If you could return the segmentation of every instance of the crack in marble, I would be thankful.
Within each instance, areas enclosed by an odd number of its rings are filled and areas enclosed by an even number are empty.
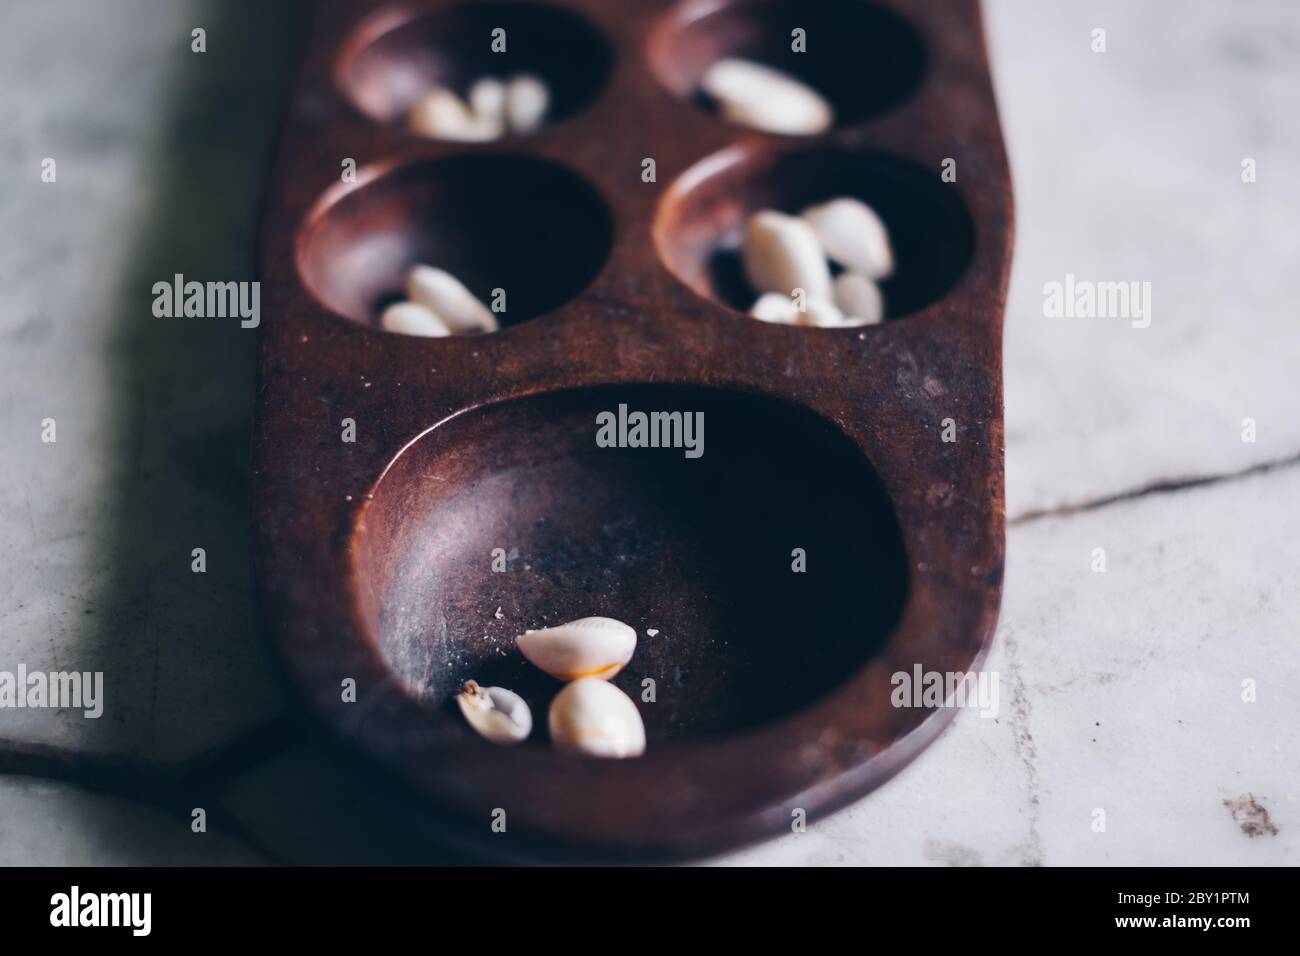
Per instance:
[[[1027,525],[1046,518],[1067,516],[1095,511],[1113,505],[1152,495],[1171,493],[1223,484],[1292,467],[1300,463],[1300,452],[1289,457],[1256,464],[1236,471],[1178,479],[1167,479],[1146,484],[1136,488],[1060,507],[1030,510],[1007,520],[1007,528]]]
[[[1011,706],[1009,723],[1012,734],[1013,747],[1025,770],[1028,790],[1027,804],[1029,809],[1028,836],[1021,852],[1022,866],[1043,866],[1044,849],[1038,827],[1038,819],[1040,802],[1036,744],[1030,727],[1032,711],[1025,682],[1019,665],[1018,644],[1014,629],[1006,628],[1000,635],[1006,659]]]

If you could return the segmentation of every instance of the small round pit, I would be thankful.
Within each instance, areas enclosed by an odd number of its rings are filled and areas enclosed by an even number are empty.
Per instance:
[[[700,88],[701,79],[711,64],[725,58],[749,59],[787,73],[820,93],[834,108],[837,127],[859,123],[901,104],[919,85],[925,69],[925,47],[915,30],[896,13],[869,2],[836,2],[832,0],[749,0],[745,2],[719,2],[715,0],[687,0],[676,5],[660,22],[649,40],[649,64],[664,87],[678,97],[711,108]],[[800,35],[805,43],[801,52],[797,48]]]
[[[796,215],[807,206],[845,195],[858,198],[874,209],[885,223],[894,250],[895,273],[881,283],[887,320],[919,311],[944,296],[964,273],[973,256],[974,230],[969,214],[952,185],[943,183],[939,175],[895,156],[828,147],[802,150],[773,150],[736,147],[705,159],[681,175],[661,200],[652,231],[660,256],[667,268],[698,294],[746,314],[758,296],[744,277],[740,253],[741,239],[750,216],[767,207]]]
[[[385,8],[365,20],[349,38],[335,65],[336,83],[357,109],[378,123],[402,122],[419,96],[436,86],[447,87],[464,96],[474,80],[489,76],[504,79],[519,74],[535,74],[549,86],[551,99],[547,125],[571,116],[593,101],[607,81],[613,58],[605,39],[586,19],[571,11],[532,3],[485,3],[460,5],[437,13],[417,14],[408,7]]]
[[[505,309],[497,315],[502,326],[510,326],[553,310],[579,293],[601,269],[612,244],[612,224],[602,198],[580,176],[561,166],[523,155],[461,155],[361,171],[356,186],[333,186],[309,212],[296,238],[296,260],[302,282],[327,309],[364,324],[375,324],[383,307],[403,295],[406,272],[417,263],[432,265],[454,274],[485,304],[492,305],[497,288],[505,293]]]

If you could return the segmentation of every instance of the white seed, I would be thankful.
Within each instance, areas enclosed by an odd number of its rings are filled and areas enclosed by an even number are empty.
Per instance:
[[[777,292],[789,297],[800,287],[808,297],[829,299],[831,295],[831,276],[825,255],[811,226],[802,219],[773,210],[762,210],[752,216],[747,223],[742,246],[742,256],[745,276],[757,292]]]
[[[894,258],[886,227],[875,211],[859,200],[849,197],[842,197],[805,209],[802,216],[810,224],[826,254],[849,271],[877,281],[890,276],[894,268]]]
[[[854,273],[846,272],[836,278],[834,284],[835,303],[847,317],[856,320],[853,324],[860,325],[876,324],[883,320],[884,312],[883,298],[879,287],[870,279]]]
[[[507,88],[505,83],[494,77],[483,77],[474,82],[469,89],[468,96],[469,107],[477,119],[490,121],[497,124],[504,130],[506,122],[506,110]]]
[[[460,98],[450,91],[442,88],[436,88],[426,92],[417,99],[408,112],[408,124],[413,131],[426,136],[441,137],[445,128],[459,128],[471,119],[468,109]]]
[[[453,92],[444,88],[436,88],[419,97],[408,113],[408,123],[412,131],[424,136],[445,140],[463,142],[482,142],[500,138],[504,133],[504,127],[501,122],[477,116],[463,100]]]
[[[526,133],[534,131],[542,125],[550,104],[550,92],[545,83],[539,78],[530,74],[521,74],[512,78],[508,85],[505,104],[506,120],[510,130],[516,133]]]
[[[636,705],[625,693],[611,683],[595,678],[584,678],[570,683],[556,696],[549,709],[548,724],[551,739],[561,750],[608,758],[638,757],[645,752],[646,741],[644,725]]]
[[[837,319],[829,319],[817,323],[817,327],[822,328],[843,328],[860,327],[868,325],[879,324],[870,322],[855,316],[841,316]]]
[[[750,309],[750,315],[762,321],[781,324],[796,324],[799,316],[795,309],[791,298],[778,292],[771,292],[762,294]]]
[[[457,702],[468,723],[481,735],[492,742],[505,745],[519,743],[528,737],[532,727],[531,712],[526,702],[518,695],[504,688],[496,687],[482,687],[472,680],[466,682],[461,693],[457,695]]]
[[[805,307],[800,316],[797,324],[805,326],[826,327],[834,327],[843,323],[844,315],[833,300],[809,297],[804,303]]]
[[[617,674],[630,660],[636,648],[637,637],[634,629],[615,619],[597,616],[584,618],[549,628],[527,631],[515,639],[524,656],[536,666],[557,679],[569,681],[590,677],[606,680]]]
[[[380,325],[386,331],[413,336],[436,337],[446,337],[452,334],[446,323],[432,311],[424,306],[413,302],[403,301],[390,304],[381,315]]]
[[[788,74],[761,64],[741,59],[722,59],[711,65],[701,79],[701,87],[717,104],[722,115],[729,120],[768,132],[792,135],[814,135],[827,131],[834,122],[834,112],[829,102],[816,91]]]
[[[498,330],[498,323],[492,312],[484,305],[457,279],[446,271],[425,265],[416,265],[408,273],[406,290],[409,299],[431,310],[445,322],[453,333],[482,332],[493,332]]]

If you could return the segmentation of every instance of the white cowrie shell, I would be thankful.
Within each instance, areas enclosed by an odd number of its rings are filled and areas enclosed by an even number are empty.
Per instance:
[[[597,616],[584,618],[549,628],[527,631],[516,638],[516,642],[524,656],[537,667],[558,680],[569,681],[590,677],[606,680],[617,674],[630,660],[636,648],[637,637],[634,629],[615,619]]]
[[[752,61],[730,58],[717,61],[707,69],[699,85],[717,104],[722,115],[729,120],[769,132],[791,135],[815,135],[828,130],[833,123],[834,113],[830,103],[815,90],[786,73]]]
[[[504,688],[496,687],[482,687],[471,680],[466,682],[461,692],[456,699],[462,713],[471,727],[488,740],[503,745],[517,744],[527,738],[532,728],[531,712],[526,702],[518,695]]]
[[[883,300],[879,287],[870,279],[860,275],[846,272],[836,278],[834,284],[835,303],[853,325],[877,324],[883,320],[884,312]]]
[[[550,104],[550,91],[542,80],[532,74],[521,74],[511,79],[506,90],[505,111],[507,125],[512,132],[519,133],[533,132],[542,125]]]
[[[597,678],[584,678],[566,685],[554,699],[549,710],[548,725],[551,738],[555,745],[562,750],[606,758],[622,758],[639,756],[645,752],[646,741],[644,725],[635,703],[618,687]]]
[[[805,302],[805,308],[799,316],[798,325],[821,327],[834,327],[845,321],[842,313],[833,300],[809,297]]]
[[[850,271],[875,281],[892,275],[894,267],[893,253],[885,225],[873,209],[855,198],[843,197],[804,209],[802,216],[811,226],[826,255]]]
[[[811,226],[801,219],[773,210],[763,210],[754,214],[747,223],[742,248],[744,271],[749,282],[757,292],[777,292],[789,297],[795,288],[802,288],[810,298],[830,299],[832,286],[830,273],[826,258]]]
[[[446,337],[452,334],[451,330],[434,312],[422,305],[407,301],[392,303],[381,314],[380,325],[386,331],[413,336],[436,337]]]
[[[868,325],[879,324],[867,321],[855,316],[841,316],[837,319],[830,319],[817,323],[817,327],[822,328],[849,328],[860,327]]]
[[[408,273],[406,290],[409,299],[431,310],[445,322],[453,333],[480,332],[495,332],[498,328],[496,317],[457,279],[446,271],[425,265],[416,265]]]
[[[463,100],[453,92],[444,88],[435,88],[422,95],[408,111],[408,123],[412,131],[424,136],[450,141],[467,142],[483,142],[500,138],[504,133],[502,122],[477,116]]]
[[[795,324],[799,318],[790,297],[776,292],[765,293],[756,300],[749,312],[751,316],[762,321],[780,324]]]
[[[506,120],[507,85],[496,77],[483,77],[472,83],[468,93],[469,108],[477,119],[496,123],[504,131]]]

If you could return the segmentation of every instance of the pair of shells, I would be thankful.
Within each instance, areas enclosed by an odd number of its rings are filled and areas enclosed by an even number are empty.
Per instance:
[[[439,337],[497,331],[499,326],[495,315],[466,287],[452,274],[432,266],[417,264],[408,271],[406,285],[407,299],[390,304],[381,315],[380,324],[386,331],[415,336]]]
[[[515,639],[521,651],[532,664],[567,684],[552,701],[547,722],[552,740],[560,749],[593,756],[618,758],[638,756],[645,751],[645,729],[634,701],[608,681],[630,661],[638,640],[634,628],[608,617],[589,617],[553,627],[526,632]],[[527,737],[533,723],[526,703],[516,694],[503,688],[480,688],[471,681],[457,700],[467,720],[480,734],[497,743],[518,743]]]

